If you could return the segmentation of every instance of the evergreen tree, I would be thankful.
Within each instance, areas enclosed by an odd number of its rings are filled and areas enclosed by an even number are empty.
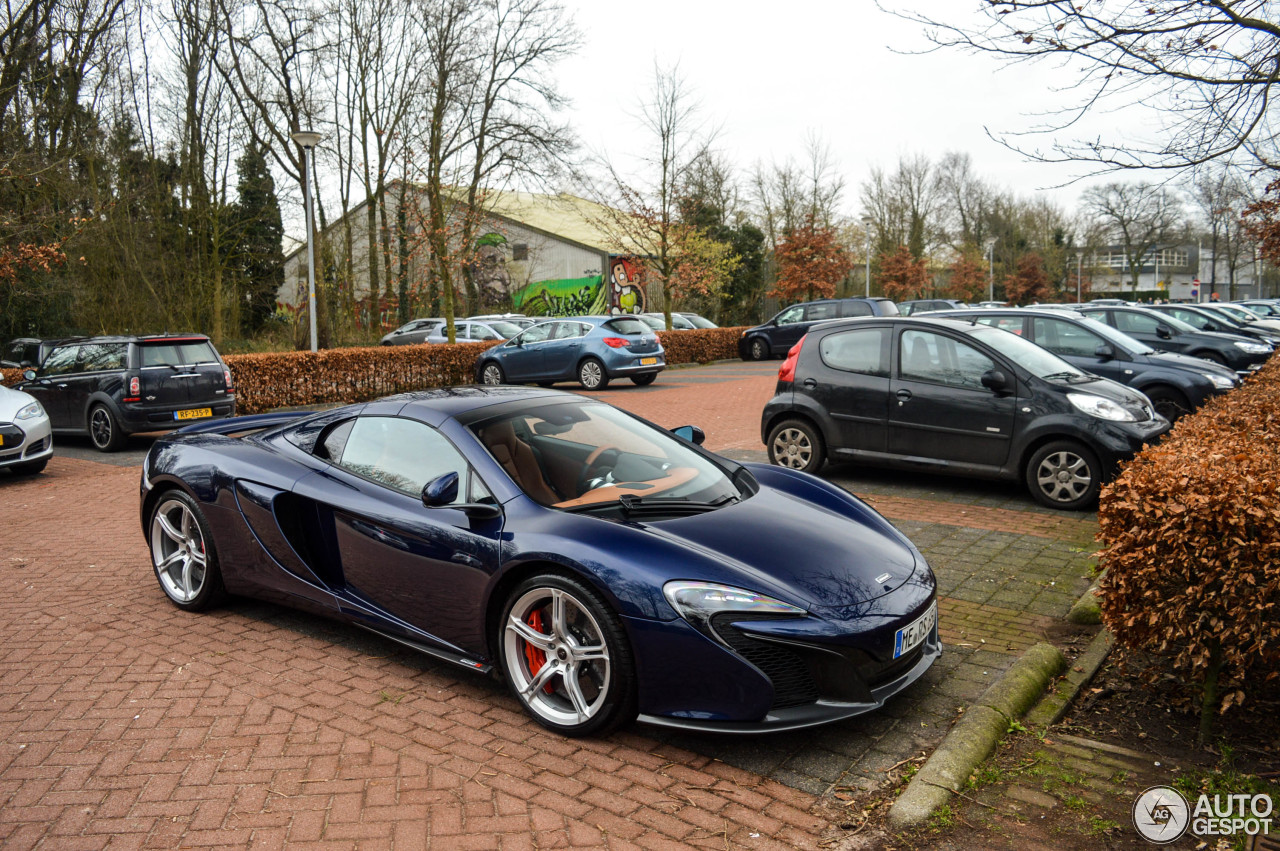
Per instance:
[[[237,161],[238,181],[238,197],[237,212],[240,228],[238,269],[241,279],[238,283],[239,298],[244,300],[244,330],[250,333],[260,329],[274,311],[278,292],[284,281],[284,260],[282,248],[283,225],[273,179],[267,164],[266,150],[252,144]]]

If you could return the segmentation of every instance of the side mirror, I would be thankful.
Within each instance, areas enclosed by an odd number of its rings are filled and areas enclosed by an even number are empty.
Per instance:
[[[22,374],[24,379],[28,381],[36,380],[37,375],[34,369],[25,369]]]
[[[1173,334],[1167,326],[1162,325],[1157,327],[1156,336],[1163,340],[1169,340],[1173,338]]]
[[[448,508],[461,511],[471,519],[492,519],[501,515],[501,507],[495,504],[479,503],[456,503],[459,487],[459,476],[457,472],[447,472],[433,479],[424,486],[421,498],[424,506],[428,508]]]
[[[988,389],[997,395],[1002,396],[1009,395],[1013,389],[1009,378],[1001,371],[997,369],[992,369],[984,373],[981,377],[981,384]]]
[[[673,434],[682,439],[697,445],[702,445],[705,440],[705,432],[699,427],[692,425],[685,425],[671,430]]]
[[[1114,359],[1116,355],[1115,350],[1110,344],[1103,343],[1098,345],[1094,351],[1094,356],[1104,361]]]

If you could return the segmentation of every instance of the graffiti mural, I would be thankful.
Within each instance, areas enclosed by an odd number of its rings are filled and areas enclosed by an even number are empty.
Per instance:
[[[609,314],[638,314],[644,312],[645,304],[643,289],[643,268],[634,258],[622,257],[613,257],[610,262]]]
[[[487,310],[505,310],[512,297],[511,280],[507,265],[507,240],[499,233],[488,233],[477,240],[475,255],[470,271],[478,292],[481,306]]]
[[[607,304],[607,291],[599,274],[585,277],[534,282],[512,293],[512,303],[515,310],[530,316],[600,315],[605,312]]]

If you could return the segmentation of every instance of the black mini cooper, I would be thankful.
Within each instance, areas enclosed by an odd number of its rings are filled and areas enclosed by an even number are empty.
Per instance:
[[[994,327],[951,319],[884,317],[828,322],[814,328],[791,350],[780,371],[775,397],[764,407],[760,431],[772,463],[814,473],[829,459],[986,478],[1023,480],[1035,499],[1053,509],[1083,509],[1094,503],[1102,483],[1114,475],[1119,461],[1130,457],[1171,428],[1141,392],[1085,372],[1019,336]]]
[[[127,434],[175,429],[202,420],[230,417],[235,415],[235,394],[231,373],[209,339],[202,335],[161,335],[157,336],[97,337],[67,341],[52,349],[38,369],[24,371],[25,382],[16,387],[36,398],[48,413],[54,433],[88,435],[96,448],[106,453],[122,448]]]

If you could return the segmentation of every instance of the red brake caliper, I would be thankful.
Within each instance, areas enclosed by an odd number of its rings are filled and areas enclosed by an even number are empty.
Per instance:
[[[538,673],[546,662],[546,657],[544,651],[526,641],[524,651],[529,668],[531,677],[536,677]],[[527,618],[526,623],[537,632],[542,633],[543,629],[541,610],[534,610]],[[547,695],[553,693],[553,686],[549,683],[542,688]]]

